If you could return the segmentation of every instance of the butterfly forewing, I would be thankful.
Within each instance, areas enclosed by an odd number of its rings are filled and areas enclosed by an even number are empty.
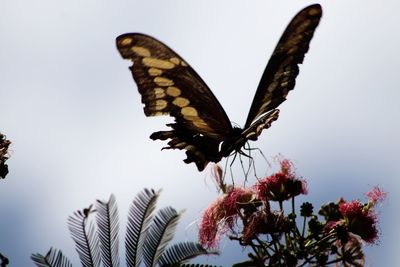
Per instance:
[[[255,95],[246,121],[245,128],[249,127],[253,123],[263,114],[279,106],[286,99],[287,93],[295,87],[295,80],[299,72],[298,64],[302,63],[305,55],[309,48],[309,44],[313,36],[315,30],[319,23],[322,13],[321,5],[316,4],[308,7],[299,12],[291,21],[280,39],[269,61],[263,74]]]
[[[231,133],[232,127],[226,114],[221,105],[207,86],[197,73],[178,55],[171,49],[159,41],[147,35],[135,33],[121,35],[117,39],[117,47],[123,58],[132,60],[134,62],[131,68],[133,77],[136,82],[144,104],[145,104],[144,111],[147,116],[168,115],[175,117],[176,122],[187,130],[207,136],[220,141],[225,140]]]

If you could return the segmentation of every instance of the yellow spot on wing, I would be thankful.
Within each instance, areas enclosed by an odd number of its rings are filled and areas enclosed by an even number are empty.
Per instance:
[[[171,62],[177,65],[179,65],[179,64],[181,60],[179,58],[173,57],[169,59]]]
[[[162,88],[157,87],[157,88],[154,89],[155,98],[163,98],[165,95],[164,89]]]
[[[195,119],[197,120],[192,121],[195,126],[203,129],[210,129],[208,125],[207,125],[205,121],[200,118]]]
[[[149,75],[152,76],[158,76],[162,74],[162,70],[155,68],[149,68],[148,71]]]
[[[120,41],[120,45],[125,46],[130,45],[132,42],[133,41],[132,38],[126,37],[128,38],[124,38],[124,39]]]
[[[161,116],[165,114],[169,114],[164,112],[158,111],[153,113],[150,115],[155,116]]]
[[[176,97],[180,95],[181,94],[181,90],[180,89],[176,87],[171,86],[167,88],[166,92],[169,96]]]
[[[319,14],[320,10],[319,12],[319,9],[310,9],[308,13],[309,15],[313,16]]]
[[[286,87],[289,83],[286,81],[282,82],[281,85],[282,87]]]
[[[186,62],[182,61],[181,62],[181,66],[187,67],[188,65]]]
[[[296,32],[300,33],[304,32],[307,28],[308,27],[310,26],[311,22],[310,20],[306,20],[308,21],[303,21],[300,25],[296,30]]]
[[[139,56],[144,57],[150,57],[151,55],[150,51],[146,48],[138,46],[134,46],[130,49]]]
[[[196,109],[192,107],[188,106],[189,107],[185,107],[181,109],[181,114],[185,116],[183,117],[192,117],[190,116],[197,117],[198,115],[198,113]]]
[[[289,55],[293,54],[297,52],[298,48],[299,47],[295,46],[293,47],[287,51],[288,56]]]
[[[164,60],[154,58],[146,57],[142,59],[143,64],[149,67],[153,67],[161,69],[171,69],[175,67],[175,64],[171,62]]]
[[[170,86],[174,85],[174,82],[171,80],[167,78],[161,77],[155,77],[153,81],[158,85],[161,86]]]
[[[268,92],[272,93],[276,88],[278,85],[278,81],[276,80],[274,81],[269,85],[267,91],[268,89]],[[273,77],[276,79],[277,79],[277,77]]]
[[[162,100],[163,99],[159,100],[156,100],[155,103],[155,109],[157,110],[161,110],[167,107],[168,103],[166,100]]]
[[[196,150],[196,147],[192,145],[188,145],[184,148],[187,150],[194,151]]]
[[[251,132],[246,135],[246,139],[249,139],[253,136],[257,134],[255,132]]]
[[[265,112],[263,110],[264,109],[269,105],[271,105],[269,104],[273,101],[270,99],[268,101],[264,102],[260,108],[261,111],[262,109],[263,112],[261,113]]]
[[[187,143],[185,142],[181,142],[174,145],[175,149],[176,148],[182,149],[186,147],[187,145]]]
[[[182,97],[177,97],[177,99],[176,97],[172,103],[177,106],[180,107],[184,107],[189,105],[190,103],[191,102],[187,99]]]
[[[262,124],[258,126],[257,125],[256,132],[256,133],[260,134],[262,130],[263,130],[265,126],[268,126],[268,123],[263,123],[265,124]]]

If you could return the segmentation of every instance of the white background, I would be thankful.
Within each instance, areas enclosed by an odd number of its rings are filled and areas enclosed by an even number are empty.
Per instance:
[[[292,17],[302,8],[314,2],[306,1],[177,1],[98,1],[1,0],[0,7],[0,129],[12,142],[12,157],[8,162],[11,173],[0,183],[0,251],[10,258],[12,266],[31,266],[30,253],[46,253],[51,246],[62,250],[77,267],[79,260],[67,227],[67,217],[98,199],[107,199],[111,193],[115,194],[119,205],[121,226],[124,230],[128,207],[135,194],[144,187],[163,188],[159,207],[167,205],[187,210],[178,230],[176,241],[196,240],[196,222],[205,208],[218,195],[206,173],[199,173],[193,164],[187,165],[181,161],[185,156],[183,151],[159,151],[165,143],[152,141],[148,137],[152,132],[164,129],[170,118],[145,118],[139,94],[128,70],[130,63],[121,59],[115,47],[115,38],[125,32],[143,32],[163,41],[180,54],[204,79],[220,101],[232,121],[243,125],[262,72],[282,32]],[[400,65],[400,17],[398,13],[400,6],[397,1],[320,1],[325,13],[300,71],[296,87],[281,106],[280,118],[253,145],[261,148],[269,159],[280,153],[294,161],[298,173],[307,178],[310,193],[305,199],[317,205],[340,198],[365,200],[362,194],[378,184],[390,194],[381,209],[380,220],[381,239],[378,246],[367,246],[367,266],[396,266],[400,264],[399,241],[399,184],[400,116],[398,80]],[[246,259],[247,254],[223,241],[221,247],[224,253],[218,258],[202,258],[203,262],[228,266],[237,261]],[[265,174],[271,171],[263,161],[259,159],[257,167]]]

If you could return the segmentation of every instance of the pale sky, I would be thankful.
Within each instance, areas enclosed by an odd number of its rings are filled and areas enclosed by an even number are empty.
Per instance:
[[[217,97],[233,122],[243,125],[261,75],[270,56],[285,27],[300,9],[315,2],[286,0],[232,1],[136,0],[100,1],[1,0],[0,5],[0,90],[2,99],[0,107],[0,130],[13,142],[11,158],[8,162],[10,173],[0,184],[1,200],[0,251],[11,260],[11,266],[34,266],[29,258],[31,253],[46,253],[50,247],[60,248],[77,267],[79,260],[67,227],[67,217],[75,211],[86,207],[97,199],[107,199],[111,193],[115,194],[119,206],[120,226],[124,230],[129,205],[134,196],[144,187],[163,188],[159,208],[167,205],[186,210],[174,241],[196,240],[196,224],[202,212],[217,195],[215,188],[205,172],[199,173],[193,164],[187,165],[182,162],[185,157],[184,151],[159,151],[166,143],[148,139],[152,132],[166,129],[165,123],[172,122],[170,118],[148,118],[144,116],[140,96],[128,70],[129,62],[122,59],[114,46],[117,35],[129,32],[142,32],[163,41],[181,55],[201,76]],[[400,5],[396,0],[319,1],[325,11],[300,71],[295,88],[280,107],[280,118],[252,145],[261,148],[269,160],[279,153],[294,161],[299,174],[308,179],[309,195],[303,199],[317,205],[340,198],[365,200],[363,194],[375,185],[381,186],[390,195],[381,208],[380,223],[381,236],[379,246],[367,246],[367,266],[400,266],[399,239],[400,182],[399,158],[400,114],[398,82],[400,63],[400,17],[398,13]],[[227,265],[246,259],[246,253],[222,241],[223,254],[218,258],[201,259],[204,263]],[[257,167],[262,174],[270,173],[266,163],[260,160]]]

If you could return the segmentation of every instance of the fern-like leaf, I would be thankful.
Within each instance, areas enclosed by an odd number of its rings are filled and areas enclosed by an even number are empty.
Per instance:
[[[202,247],[199,243],[193,242],[181,242],[170,247],[163,253],[158,262],[159,266],[181,266],[176,264],[182,264],[193,258],[197,256],[213,254],[217,255],[220,253],[216,250],[208,250]]]
[[[93,212],[91,204],[90,207],[81,211],[74,212],[74,214],[68,218],[68,226],[72,237],[75,243],[76,249],[78,253],[83,267],[94,267],[99,266],[100,262],[100,258],[99,241],[96,231],[95,225],[90,220],[88,223],[89,214]]]
[[[50,248],[50,249],[45,256],[42,255],[38,253],[34,254],[31,255],[31,258],[34,263],[39,267],[72,267],[72,265],[68,259],[62,254],[61,250]]]
[[[119,225],[118,210],[114,195],[111,195],[109,201],[105,202],[97,200],[96,207],[97,212],[96,217],[97,226],[100,243],[102,260],[104,267],[115,267],[119,266],[119,253],[118,249],[119,245],[119,237],[118,239]]]
[[[155,266],[161,256],[165,250],[168,244],[174,236],[175,230],[181,214],[178,214],[175,209],[171,207],[167,207],[158,211],[154,219],[151,223],[146,239],[144,246],[144,261],[146,266]]]
[[[146,238],[146,234],[153,216],[152,215],[155,209],[156,203],[159,196],[160,191],[156,192],[152,189],[145,189],[137,195],[133,201],[129,211],[126,238],[125,244],[126,246],[126,261],[128,267],[134,267],[139,266],[143,256],[143,245]]]

